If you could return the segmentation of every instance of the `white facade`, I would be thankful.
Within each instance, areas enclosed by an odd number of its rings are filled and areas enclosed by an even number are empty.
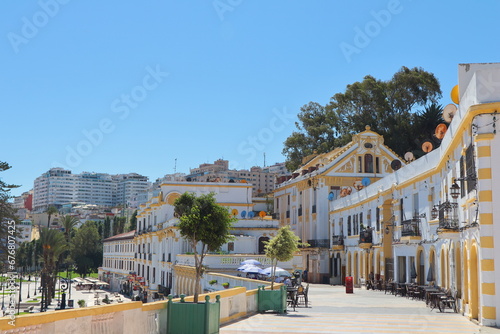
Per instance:
[[[94,173],[84,172],[80,174],[72,174],[71,171],[60,168],[53,168],[43,174],[34,181],[34,190],[33,207],[34,211],[44,211],[48,206],[52,205],[59,207],[65,204],[77,202],[102,206],[109,207],[121,204],[131,206],[137,203],[137,198],[140,192],[144,191],[149,187],[148,178],[134,173],[128,174],[111,175],[103,173]]]
[[[459,105],[438,148],[357,192],[331,202],[329,222],[333,230],[333,235],[348,234],[342,244],[332,239],[332,271],[347,276],[353,276],[355,284],[367,278],[370,271],[383,279],[392,279],[402,283],[414,280],[420,284],[434,284],[457,293],[460,313],[486,326],[498,326],[500,322],[500,266],[496,265],[500,245],[500,231],[494,228],[494,223],[500,215],[500,206],[494,204],[500,197],[500,139],[497,134],[498,113],[500,109],[500,64],[464,64],[459,66],[459,92],[455,100]],[[359,227],[360,217],[364,217],[364,224],[371,227],[369,241],[363,241]]]
[[[110,284],[111,291],[120,291],[122,287],[122,283],[127,280],[129,276],[134,270],[135,251],[136,249],[134,238],[135,230],[125,233],[119,234],[103,240],[103,262],[102,267],[99,268],[99,278],[104,281]]]
[[[252,201],[252,190],[251,185],[243,183],[234,183],[170,182],[161,185],[159,191],[155,191],[146,204],[141,205],[137,216],[136,255],[135,270],[138,276],[144,278],[148,290],[152,293],[156,292],[169,293],[175,285],[174,268],[178,260],[178,255],[187,253],[192,251],[189,245],[180,235],[176,227],[178,219],[174,217],[174,201],[185,192],[191,192],[197,195],[215,193],[215,198],[218,204],[228,208],[230,212],[240,219],[234,226],[232,232],[236,239],[222,247],[221,251],[228,254],[242,253],[247,254],[259,254],[264,252],[263,242],[267,240],[277,232],[279,222],[268,217],[261,219],[254,211],[254,205]]]

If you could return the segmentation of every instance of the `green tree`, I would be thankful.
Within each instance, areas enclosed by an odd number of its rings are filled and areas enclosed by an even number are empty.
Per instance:
[[[48,223],[47,228],[50,228],[50,223],[52,215],[59,213],[56,207],[51,205],[51,206],[48,207],[45,213],[48,215]]]
[[[16,231],[15,229],[9,228],[14,224],[9,224],[12,220],[17,221],[14,209],[9,201],[11,197],[10,192],[11,189],[18,187],[17,185],[7,184],[0,177],[0,238],[3,242],[0,243],[0,272],[4,272],[4,267],[8,259],[9,243],[9,236],[15,237]],[[6,171],[12,167],[8,163],[0,161],[0,172]]]
[[[124,231],[126,221],[126,217],[121,217],[115,216],[113,222],[113,235],[115,235],[123,233]]]
[[[68,246],[63,233],[61,231],[54,229],[50,229],[43,227],[40,232],[40,242],[42,250],[41,256],[43,264],[42,271],[42,280],[43,294],[45,297],[46,306],[51,303],[51,301],[55,293],[56,276],[61,256],[67,248]]]
[[[190,245],[194,254],[196,278],[195,283],[194,302],[198,303],[199,287],[200,279],[203,273],[203,260],[207,253],[219,250],[222,245],[233,239],[229,232],[235,220],[226,208],[217,204],[213,193],[198,196],[186,192],[174,201],[174,212],[178,216],[180,221],[178,227],[180,233]],[[198,252],[198,245],[201,245]]]
[[[104,222],[103,235],[103,239],[105,239],[111,236],[111,221],[108,215],[105,219]]]
[[[132,215],[130,219],[130,221],[126,230],[126,232],[129,232],[136,229],[137,222],[137,218],[138,210],[135,210]]]
[[[410,134],[419,132],[418,125],[414,116],[418,109],[437,102],[441,95],[441,89],[438,81],[432,73],[427,72],[420,68],[412,68],[402,67],[389,81],[383,81],[368,75],[360,82],[356,82],[347,86],[345,92],[334,94],[326,106],[312,102],[302,107],[298,116],[300,123],[296,123],[297,131],[287,138],[284,144],[283,154],[287,157],[286,165],[289,170],[294,170],[301,165],[303,158],[315,152],[324,153],[346,144],[350,141],[353,134],[364,131],[366,125],[370,125],[372,130],[384,136],[385,143],[399,155],[403,155],[406,151],[418,148]]]
[[[266,242],[265,247],[265,251],[266,257],[271,258],[272,268],[272,275],[271,289],[273,289],[275,278],[276,267],[278,261],[285,262],[291,260],[299,249],[299,237],[295,235],[288,225],[280,228],[278,231],[277,235],[270,240]]]
[[[97,272],[98,267],[102,265],[102,242],[96,224],[92,222],[86,222],[78,229],[72,241],[71,253],[71,257],[75,264],[77,273],[83,277],[93,272]]]
[[[64,215],[61,219],[61,224],[64,229],[64,233],[66,240],[70,245],[71,241],[72,235],[73,233],[75,228],[78,224],[80,222],[79,219],[74,216],[70,215]]]

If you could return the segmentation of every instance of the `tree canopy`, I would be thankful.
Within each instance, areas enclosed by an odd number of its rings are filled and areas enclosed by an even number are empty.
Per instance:
[[[96,225],[94,222],[86,222],[77,230],[73,239],[72,238],[71,256],[76,266],[76,272],[83,277],[93,272],[97,272],[98,267],[102,265],[103,252],[101,238]]]
[[[287,157],[286,167],[290,170],[295,170],[301,163],[302,158],[314,152],[325,153],[337,147],[347,144],[351,139],[352,135],[364,131],[367,124],[372,130],[384,136],[385,144],[402,157],[406,151],[411,151],[420,148],[421,143],[415,143],[414,135],[422,133],[417,120],[417,112],[436,103],[441,96],[440,84],[435,75],[420,68],[412,68],[402,67],[389,81],[382,81],[370,75],[365,76],[363,81],[347,85],[345,92],[333,94],[329,103],[323,106],[315,102],[311,102],[303,106],[298,116],[299,121],[296,125],[298,131],[293,132],[284,142],[283,154]]]
[[[7,221],[16,220],[15,215],[15,211],[11,204],[7,201],[11,198],[10,193],[9,193],[11,189],[18,187],[17,185],[7,184],[0,177],[0,240],[3,240],[0,246],[0,253],[2,256],[0,259],[0,270],[7,260],[8,248],[9,243],[7,241],[9,235],[14,235],[12,234],[17,232],[14,230],[9,230],[9,225]],[[0,161],[0,172],[6,171],[12,167],[8,163]]]
[[[215,194],[213,193],[202,195],[198,197],[194,194],[186,192],[174,201],[174,212],[178,216],[180,221],[178,227],[180,233],[187,241],[193,250],[196,270],[196,277],[194,299],[195,304],[198,300],[199,288],[199,283],[203,268],[203,260],[208,251],[218,251],[223,245],[232,239],[230,232],[233,223],[236,219],[230,216],[228,209],[216,203]],[[201,249],[199,253],[197,247],[200,243]]]
[[[289,225],[285,225],[279,229],[277,235],[270,240],[266,242],[265,247],[265,252],[266,256],[272,260],[272,277],[271,290],[273,287],[274,279],[277,263],[278,261],[285,262],[291,260],[296,252],[299,250],[299,237],[294,234]]]

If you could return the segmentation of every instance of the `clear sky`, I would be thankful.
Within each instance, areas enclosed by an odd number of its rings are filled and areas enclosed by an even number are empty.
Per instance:
[[[387,81],[401,66],[422,68],[435,74],[440,81],[443,92],[442,104],[450,103],[449,91],[457,82],[458,63],[500,62],[499,24],[500,2],[496,0],[472,1],[361,0],[349,1],[168,0],[132,1],[61,0],[9,1],[0,3],[0,102],[3,139],[0,149],[0,160],[12,164],[12,169],[1,174],[3,181],[22,185],[12,193],[17,195],[32,188],[34,179],[53,166],[67,167],[74,172],[91,171],[115,174],[135,172],[148,176],[152,180],[175,171],[188,173],[190,168],[221,158],[229,160],[231,168],[247,168],[264,164],[264,152],[267,165],[286,160],[282,155],[283,141],[292,133],[300,107],[312,100],[325,105],[333,94],[344,91],[347,84],[362,80],[368,74]]]

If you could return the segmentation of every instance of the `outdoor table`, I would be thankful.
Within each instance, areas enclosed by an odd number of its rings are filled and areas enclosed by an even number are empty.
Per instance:
[[[297,305],[297,299],[298,301],[297,294],[297,287],[287,287],[287,304],[288,304],[293,307],[294,310],[294,312]]]

